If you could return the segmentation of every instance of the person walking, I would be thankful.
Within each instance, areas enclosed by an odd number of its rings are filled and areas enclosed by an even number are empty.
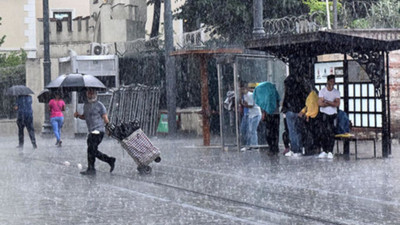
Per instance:
[[[62,143],[61,136],[61,130],[63,126],[64,122],[64,116],[62,112],[65,111],[65,102],[60,98],[60,94],[59,93],[55,93],[55,97],[49,101],[48,107],[50,112],[50,122],[52,126],[54,134],[56,138],[56,145],[60,148]]]
[[[335,121],[337,113],[337,109],[340,104],[340,92],[334,88],[335,82],[335,76],[330,74],[327,78],[327,82],[326,87],[323,88],[319,93],[318,105],[320,106],[321,118],[321,130],[322,135],[321,136],[321,142],[323,150],[318,157],[321,158],[332,158],[334,157],[333,153],[335,129]]]
[[[24,128],[26,127],[27,130],[32,144],[34,149],[38,148],[37,147],[34,130],[33,123],[32,97],[29,95],[21,95],[17,97],[17,99],[16,103],[13,109],[17,111],[17,120],[19,143],[18,148],[23,148],[24,142]]]
[[[115,164],[116,159],[105,154],[99,151],[98,148],[103,139],[105,131],[105,125],[109,123],[109,120],[107,115],[105,106],[101,102],[97,100],[97,91],[89,88],[86,92],[87,100],[83,108],[85,113],[81,114],[77,112],[74,113],[74,117],[80,119],[85,120],[88,128],[89,133],[87,137],[87,155],[88,165],[87,170],[80,172],[83,175],[96,175],[95,162],[96,158],[109,164],[110,166],[110,173],[114,170]]]

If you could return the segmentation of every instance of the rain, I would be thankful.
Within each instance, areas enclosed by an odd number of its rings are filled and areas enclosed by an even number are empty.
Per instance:
[[[106,0],[58,2],[46,0],[23,3],[7,0],[0,3],[0,150],[0,224],[324,224],[400,224],[400,184],[398,92],[397,84],[400,55],[400,3],[394,0],[337,1],[255,0],[236,1],[178,0]]]

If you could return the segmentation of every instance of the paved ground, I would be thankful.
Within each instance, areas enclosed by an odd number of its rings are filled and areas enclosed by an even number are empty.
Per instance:
[[[339,156],[332,160],[318,159],[314,156],[295,158],[287,158],[283,156],[269,156],[267,151],[255,151],[241,152],[199,147],[202,143],[201,139],[184,138],[173,140],[152,138],[153,143],[162,149],[162,161],[158,164],[152,163],[153,171],[151,175],[138,175],[134,162],[123,150],[115,140],[107,139],[101,144],[101,150],[117,158],[115,171],[110,175],[108,164],[97,161],[97,175],[92,177],[79,175],[78,163],[86,167],[86,143],[84,138],[65,139],[62,148],[54,147],[54,139],[45,139],[38,137],[38,149],[34,151],[28,144],[21,153],[16,149],[17,137],[6,138],[0,137],[0,216],[0,224],[180,224],[400,224],[400,162],[399,145],[393,145],[393,154],[389,158],[367,159],[355,160],[354,155],[347,157]],[[373,156],[372,145],[360,143],[359,157],[365,158]],[[378,157],[381,153],[381,144],[378,142]]]

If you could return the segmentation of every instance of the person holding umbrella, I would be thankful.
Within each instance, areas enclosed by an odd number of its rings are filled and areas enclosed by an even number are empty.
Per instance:
[[[65,111],[65,102],[60,97],[60,93],[55,91],[54,98],[50,100],[48,106],[50,113],[50,122],[52,126],[54,134],[56,138],[56,145],[60,148],[62,143],[61,136],[61,129],[63,125],[64,121],[64,116],[62,112]]]
[[[17,148],[23,148],[24,142],[24,128],[26,127],[34,149],[38,148],[37,147],[34,130],[33,123],[32,97],[29,94],[33,94],[32,90],[27,87],[23,85],[16,85],[11,87],[7,91],[6,95],[17,96],[16,102],[13,108],[17,111],[17,120],[19,143]]]
[[[82,175],[96,175],[95,162],[96,158],[108,163],[110,166],[110,171],[111,173],[114,169],[116,159],[105,154],[99,151],[98,148],[103,139],[105,131],[105,124],[109,124],[109,120],[107,115],[105,106],[101,102],[97,100],[97,91],[93,89],[89,88],[86,92],[87,101],[84,105],[84,113],[80,114],[77,112],[74,113],[74,117],[80,119],[85,120],[88,128],[87,145],[88,145],[87,152],[88,166],[87,170],[81,172]]]

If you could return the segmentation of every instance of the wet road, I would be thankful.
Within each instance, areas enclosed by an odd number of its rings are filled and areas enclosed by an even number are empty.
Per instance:
[[[64,139],[62,148],[55,147],[52,139],[38,139],[39,148],[34,151],[29,144],[20,152],[15,148],[17,141],[9,138],[0,137],[0,151],[2,155],[0,159],[0,224],[400,224],[400,176],[399,145],[393,145],[393,155],[387,159],[369,159],[355,160],[352,154],[349,159],[341,156],[331,160],[312,157],[288,158],[281,156],[268,156],[267,152],[257,151],[240,152],[198,147],[202,144],[202,139],[170,140],[152,138],[153,143],[162,149],[162,161],[158,164],[152,163],[153,171],[150,175],[138,175],[134,162],[115,140],[107,139],[100,145],[100,150],[117,158],[116,167],[112,174],[108,173],[109,165],[96,160],[97,175],[92,177],[79,175],[78,163],[86,167],[86,143],[84,138],[72,139]],[[372,146],[360,144],[359,157],[364,158],[373,156]],[[379,157],[381,151],[379,143],[377,148]]]

